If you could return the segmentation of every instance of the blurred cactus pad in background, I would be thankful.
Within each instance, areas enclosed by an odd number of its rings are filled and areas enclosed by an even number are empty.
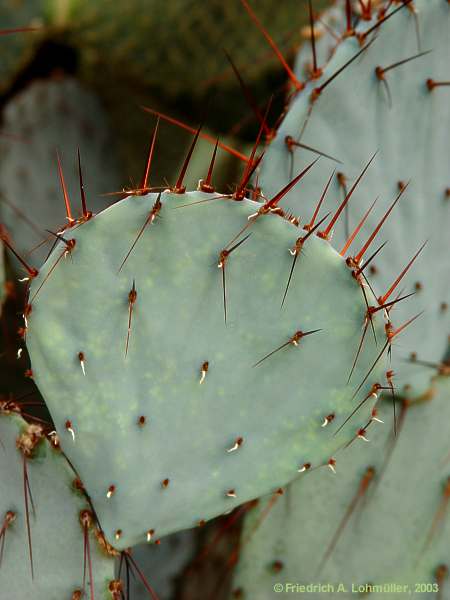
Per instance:
[[[130,0],[7,0],[0,8],[0,99],[0,476],[0,598],[11,600],[267,600],[295,593],[307,598],[450,599],[450,4],[447,0]]]

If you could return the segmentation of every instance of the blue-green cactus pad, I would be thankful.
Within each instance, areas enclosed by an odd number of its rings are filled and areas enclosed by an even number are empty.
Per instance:
[[[28,499],[34,572],[33,580],[31,576],[24,494],[23,455],[16,447],[16,439],[26,428],[26,424],[21,418],[0,415],[0,459],[2,483],[0,489],[0,530],[3,525],[7,511],[13,511],[16,516],[14,521],[6,528],[2,563],[0,567],[0,597],[10,600],[22,600],[29,598],[35,600],[70,600],[74,592],[82,589],[84,556],[84,533],[79,519],[80,511],[89,508],[84,498],[72,486],[75,476],[60,451],[52,448],[46,440],[42,441],[36,451],[36,455],[26,460],[30,490],[36,511],[32,512],[31,495]],[[114,559],[102,551],[94,536],[90,533],[90,546],[95,600],[112,600],[108,590],[109,582],[114,580]],[[86,594],[90,588],[88,574]]]
[[[389,242],[373,263],[379,272],[370,279],[384,290],[394,281],[424,241],[428,240],[427,246],[399,287],[403,294],[414,291],[417,281],[421,286],[415,298],[398,305],[392,314],[400,324],[424,309],[423,314],[414,326],[404,331],[393,353],[397,387],[407,386],[408,394],[420,395],[430,386],[430,369],[408,364],[409,355],[414,351],[422,360],[438,362],[443,358],[450,332],[449,311],[440,307],[450,304],[449,247],[450,202],[448,198],[450,149],[448,131],[450,124],[450,88],[444,87],[429,91],[426,84],[428,78],[440,81],[449,79],[448,60],[450,53],[450,5],[443,0],[415,0],[415,15],[406,7],[386,21],[364,41],[370,46],[329,84],[312,106],[310,100],[312,90],[326,81],[362,49],[356,37],[345,38],[339,43],[327,32],[317,41],[320,60],[334,51],[323,67],[323,76],[306,84],[305,88],[292,102],[275,138],[267,149],[259,178],[264,193],[269,197],[294,174],[303,168],[312,158],[311,152],[297,147],[291,155],[284,140],[288,136],[341,160],[341,165],[322,158],[322,168],[314,171],[305,180],[301,195],[294,188],[281,205],[308,221],[334,167],[347,177],[347,189],[351,186],[373,153],[378,149],[378,155],[353,195],[349,208],[349,232],[354,229],[371,203],[379,196],[378,205],[370,215],[350,250],[354,255],[360,249],[399,191],[399,182],[411,183],[366,255],[366,260],[385,240]],[[334,30],[343,30],[345,22],[344,2],[339,2],[326,18]],[[385,77],[392,103],[390,104],[386,85],[375,76],[376,66],[384,68],[428,50],[432,52],[386,72]],[[342,200],[343,192],[335,178],[324,204],[324,211],[332,210]],[[334,232],[332,243],[340,251],[347,235],[344,215]],[[310,55],[310,48],[304,46],[297,62],[298,76],[303,76],[305,57]],[[361,21],[356,28],[360,34],[376,24],[375,18],[371,21]],[[397,10],[400,4],[394,3],[390,10]],[[341,24],[335,25],[339,14]]]
[[[32,307],[27,338],[35,380],[47,403],[66,452],[75,465],[91,497],[108,539],[121,548],[145,540],[147,530],[153,529],[158,537],[214,517],[292,480],[303,463],[326,464],[336,448],[354,435],[353,426],[334,439],[330,430],[320,427],[325,416],[332,413],[341,421],[382,375],[377,366],[355,400],[351,398],[355,387],[346,384],[363,328],[365,305],[361,290],[340,256],[325,241],[313,236],[307,241],[298,262],[283,310],[280,304],[293,258],[288,251],[304,232],[276,214],[261,216],[247,229],[251,236],[229,255],[226,265],[227,324],[224,319],[222,272],[218,267],[218,256],[261,204],[194,192],[180,195],[164,192],[161,197],[162,209],[153,223],[147,226],[121,271],[120,266],[157,200],[156,194],[126,198],[86,223],[64,233],[65,239],[77,241],[69,256],[60,258],[67,246],[61,241],[29,289]],[[375,318],[378,345],[368,335],[353,381],[362,382],[384,342],[383,322]],[[298,348],[290,344],[256,367],[256,362],[291,338],[297,330],[307,331],[320,328],[319,332],[302,339]],[[130,308],[129,296],[134,280],[137,297],[132,309],[128,355],[125,351]],[[201,385],[201,367],[206,360],[210,366]],[[73,424],[74,436],[64,428],[68,419]],[[229,452],[239,437],[244,440],[235,451]],[[117,543],[113,532],[123,530]]]

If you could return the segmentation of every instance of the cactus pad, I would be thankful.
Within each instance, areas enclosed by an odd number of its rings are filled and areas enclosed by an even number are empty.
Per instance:
[[[336,437],[321,426],[326,415],[347,416],[356,403],[347,380],[367,310],[361,290],[344,261],[325,240],[311,235],[301,253],[283,309],[280,304],[293,258],[288,251],[302,233],[294,224],[274,213],[247,220],[262,204],[199,192],[180,194],[166,192],[126,198],[75,229],[68,229],[30,288],[27,341],[35,381],[45,398],[66,453],[76,466],[92,500],[107,538],[119,548],[196,525],[292,480],[305,463],[326,468],[336,449],[354,436],[353,428]],[[356,368],[355,379],[361,381],[360,398],[364,398],[383,376],[378,364],[366,379],[380,349],[369,337]],[[373,319],[379,345],[385,337],[379,312]],[[247,233],[235,236],[247,224]],[[222,297],[226,280],[226,305]],[[301,332],[317,331],[303,338]],[[74,435],[66,429],[69,421]]]
[[[422,360],[440,363],[448,343],[449,326],[450,280],[448,273],[448,229],[450,217],[448,162],[450,158],[450,145],[447,130],[450,123],[449,87],[430,87],[429,79],[437,82],[448,79],[450,4],[440,0],[418,0],[403,7],[394,2],[387,14],[398,12],[377,26],[376,9],[371,20],[360,20],[356,27],[357,37],[351,36],[333,44],[329,32],[317,41],[319,58],[327,57],[321,76],[308,82],[305,88],[293,100],[275,138],[266,153],[259,182],[268,197],[284,182],[289,181],[291,168],[296,172],[311,159],[311,151],[286,144],[286,136],[340,160],[342,165],[325,158],[322,165],[342,173],[349,189],[370,155],[378,149],[378,156],[356,190],[349,207],[347,228],[341,225],[336,231],[332,242],[336,248],[342,247],[347,236],[357,225],[370,204],[379,196],[378,206],[369,216],[353,245],[355,253],[361,248],[401,189],[410,181],[409,185],[365,256],[369,257],[385,240],[389,242],[372,263],[377,273],[370,278],[374,284],[382,277],[384,282],[394,281],[423,242],[428,239],[428,244],[401,285],[404,294],[415,291],[417,297],[395,307],[395,319],[402,323],[420,311],[424,311],[414,328],[409,328],[393,355],[397,387],[404,387],[408,394],[420,395],[428,388],[432,372],[428,367],[407,363],[413,352]],[[313,208],[321,194],[328,175],[318,168],[305,182],[305,193],[300,197],[293,189],[283,205],[296,214]],[[336,176],[324,204],[324,210],[340,201],[343,191]],[[345,23],[345,2],[340,2],[340,31]],[[308,49],[303,49],[297,67],[303,66]],[[337,8],[333,8],[329,18],[336,20]]]
[[[17,416],[7,416],[5,410],[0,416],[0,435],[1,443],[0,456],[2,479],[0,495],[0,528],[2,563],[0,569],[0,588],[9,600],[22,600],[27,597],[36,600],[77,600],[87,596],[91,589],[97,600],[111,600],[113,596],[109,592],[110,581],[114,581],[114,559],[101,549],[92,531],[88,534],[92,573],[92,588],[90,580],[88,564],[85,591],[87,595],[82,597],[85,535],[80,520],[82,511],[90,511],[86,501],[74,487],[75,476],[59,450],[52,447],[44,437],[41,426],[28,425]],[[30,534],[28,538],[27,515],[24,491],[26,486]],[[30,570],[30,542],[33,559],[33,579]],[[27,472],[28,487],[24,479],[24,464]],[[22,442],[22,450],[15,447]]]

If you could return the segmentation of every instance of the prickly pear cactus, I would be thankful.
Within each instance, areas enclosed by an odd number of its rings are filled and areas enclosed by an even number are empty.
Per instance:
[[[14,411],[14,406],[4,404],[0,416],[1,463],[2,483],[0,494],[0,538],[2,561],[0,572],[0,588],[7,599],[60,600],[64,598],[78,600],[87,596],[101,600],[114,599],[111,591],[115,584],[113,556],[108,555],[95,536],[94,519],[91,510],[84,497],[73,487],[76,477],[58,448],[52,447],[44,436],[41,425],[29,425],[19,417],[8,414]],[[83,591],[83,571],[85,567],[85,582]]]
[[[430,381],[433,371],[449,372],[442,360],[447,344],[449,290],[448,265],[448,137],[441,121],[448,120],[448,74],[450,6],[445,0],[339,3],[313,25],[316,55],[308,66],[299,55],[295,73],[311,78],[304,87],[286,67],[296,88],[277,133],[261,127],[271,142],[264,155],[255,158],[257,142],[235,194],[216,194],[209,174],[194,192],[186,192],[182,174],[173,188],[147,195],[147,183],[99,214],[92,200],[95,193],[117,191],[107,127],[96,102],[73,81],[40,83],[21,95],[6,111],[6,127],[22,139],[3,145],[0,178],[3,193],[2,216],[7,232],[1,236],[9,251],[16,249],[28,275],[23,334],[32,360],[27,375],[34,379],[50,411],[59,438],[53,449],[40,426],[27,425],[5,413],[18,412],[8,403],[1,405],[0,434],[7,483],[0,493],[5,519],[0,524],[0,589],[11,589],[12,597],[123,599],[134,562],[129,546],[146,542],[149,553],[161,548],[147,544],[225,513],[255,497],[268,496],[245,526],[234,596],[262,600],[279,592],[274,583],[306,582],[323,577],[348,591],[379,593],[365,586],[392,579],[418,593],[449,594],[448,572],[449,434],[447,380]],[[252,30],[250,23],[271,17],[274,31],[289,13],[260,6],[256,17],[246,1],[206,8],[197,1],[157,6],[150,17],[139,3],[120,10],[121,43],[113,42],[118,9],[79,0],[51,3],[50,18],[82,47],[85,69],[125,71],[130,80],[151,83],[150,63],[164,47],[165,87],[178,94],[184,81],[175,79],[178,42],[190,61],[189,82],[198,64],[200,94],[211,54],[196,61],[197,44],[211,44],[209,19],[247,23],[245,30],[263,41],[260,24]],[[170,41],[149,54],[138,34],[154,21]],[[250,35],[237,34],[239,49],[226,45],[237,62],[251,62],[259,70]],[[196,34],[193,49],[168,25],[183,10],[185,30]],[[53,247],[42,268],[34,252],[21,258],[29,247],[47,239]],[[399,412],[393,438],[390,407],[380,395],[386,392],[393,395]],[[75,210],[74,196],[79,193],[78,146],[83,160],[80,210]],[[257,178],[252,201],[244,196],[253,172]],[[372,258],[367,258],[387,237],[390,243]],[[143,577],[146,596],[157,597]],[[31,566],[34,582],[22,576]],[[41,179],[50,172],[54,175],[51,185]],[[318,165],[308,164],[316,154],[322,155]],[[380,195],[378,214],[370,205]],[[58,145],[63,169],[54,159]],[[113,557],[120,563],[114,576]]]
[[[62,446],[77,468],[95,506],[107,538],[120,548],[198,524],[290,481],[308,464],[334,468],[334,452],[355,435],[350,427],[334,438],[321,427],[325,416],[346,417],[355,405],[353,387],[346,384],[367,309],[359,284],[343,260],[326,241],[312,235],[302,242],[304,232],[278,214],[266,214],[273,205],[198,192],[184,194],[166,193],[126,198],[87,222],[64,233],[49,260],[31,284],[27,312],[27,341],[35,381],[45,398],[62,441]],[[361,398],[372,399],[384,379],[375,359],[379,351],[372,338],[368,339],[354,371]],[[293,261],[292,247],[297,248],[299,259],[282,309],[282,296]],[[372,317],[379,345],[385,338],[380,311]]]
[[[420,402],[404,402],[399,415],[399,429],[396,439],[387,425],[357,451],[351,447],[343,454],[342,467],[336,477],[319,470],[291,484],[277,501],[265,500],[247,517],[241,541],[241,556],[234,583],[234,598],[265,600],[297,591],[296,584],[318,598],[353,595],[371,590],[370,598],[416,597],[450,599],[450,582],[448,577],[450,542],[450,523],[447,507],[450,496],[449,428],[450,408],[450,379],[442,377],[436,381],[436,394],[431,400]],[[379,415],[387,424],[391,419],[391,406],[383,401]],[[322,584],[321,588],[306,590],[306,585]]]
[[[97,99],[72,78],[36,81],[7,105],[4,112],[4,129],[15,134],[14,138],[0,138],[0,216],[18,250],[23,253],[40,245],[29,255],[37,265],[44,259],[55,238],[46,230],[56,231],[67,223],[57,161],[57,151],[60,157],[66,186],[74,204],[75,197],[79,208],[74,208],[74,218],[81,212],[77,150],[80,150],[84,188],[90,211],[99,212],[111,199],[100,195],[119,190],[118,168],[114,152],[114,146],[106,117]]]
[[[389,242],[371,263],[373,275],[367,274],[371,283],[395,281],[425,240],[429,242],[399,286],[403,294],[416,291],[416,298],[399,304],[394,312],[400,323],[423,310],[414,327],[408,328],[401,344],[393,353],[396,385],[411,394],[419,395],[428,389],[431,371],[427,366],[407,363],[412,353],[424,361],[440,363],[448,343],[449,323],[447,307],[450,300],[450,280],[448,276],[448,228],[450,221],[448,162],[450,158],[450,148],[446,124],[450,123],[449,87],[438,85],[448,80],[450,5],[442,0],[418,0],[403,4],[394,1],[386,13],[374,9],[356,24],[356,35],[346,35],[337,43],[334,31],[345,30],[345,2],[340,3],[327,18],[334,24],[340,11],[340,27],[332,26],[333,34],[325,33],[317,42],[317,55],[321,61],[335,48],[327,62],[318,62],[315,76],[292,101],[285,117],[265,155],[258,182],[268,196],[311,159],[311,151],[295,145],[299,143],[311,147],[340,161],[322,158],[322,169],[316,169],[304,183],[305,195],[290,191],[283,206],[297,214],[312,209],[316,204],[333,169],[337,171],[323,205],[323,210],[331,210],[351,186],[372,153],[378,149],[377,157],[356,189],[348,209],[346,227],[336,228],[332,242],[337,249],[341,248],[371,203],[379,196],[378,205],[367,218],[352,247],[356,256],[403,188],[404,192],[376,238],[363,254],[366,260],[384,241]],[[296,66],[304,65],[305,48]]]

